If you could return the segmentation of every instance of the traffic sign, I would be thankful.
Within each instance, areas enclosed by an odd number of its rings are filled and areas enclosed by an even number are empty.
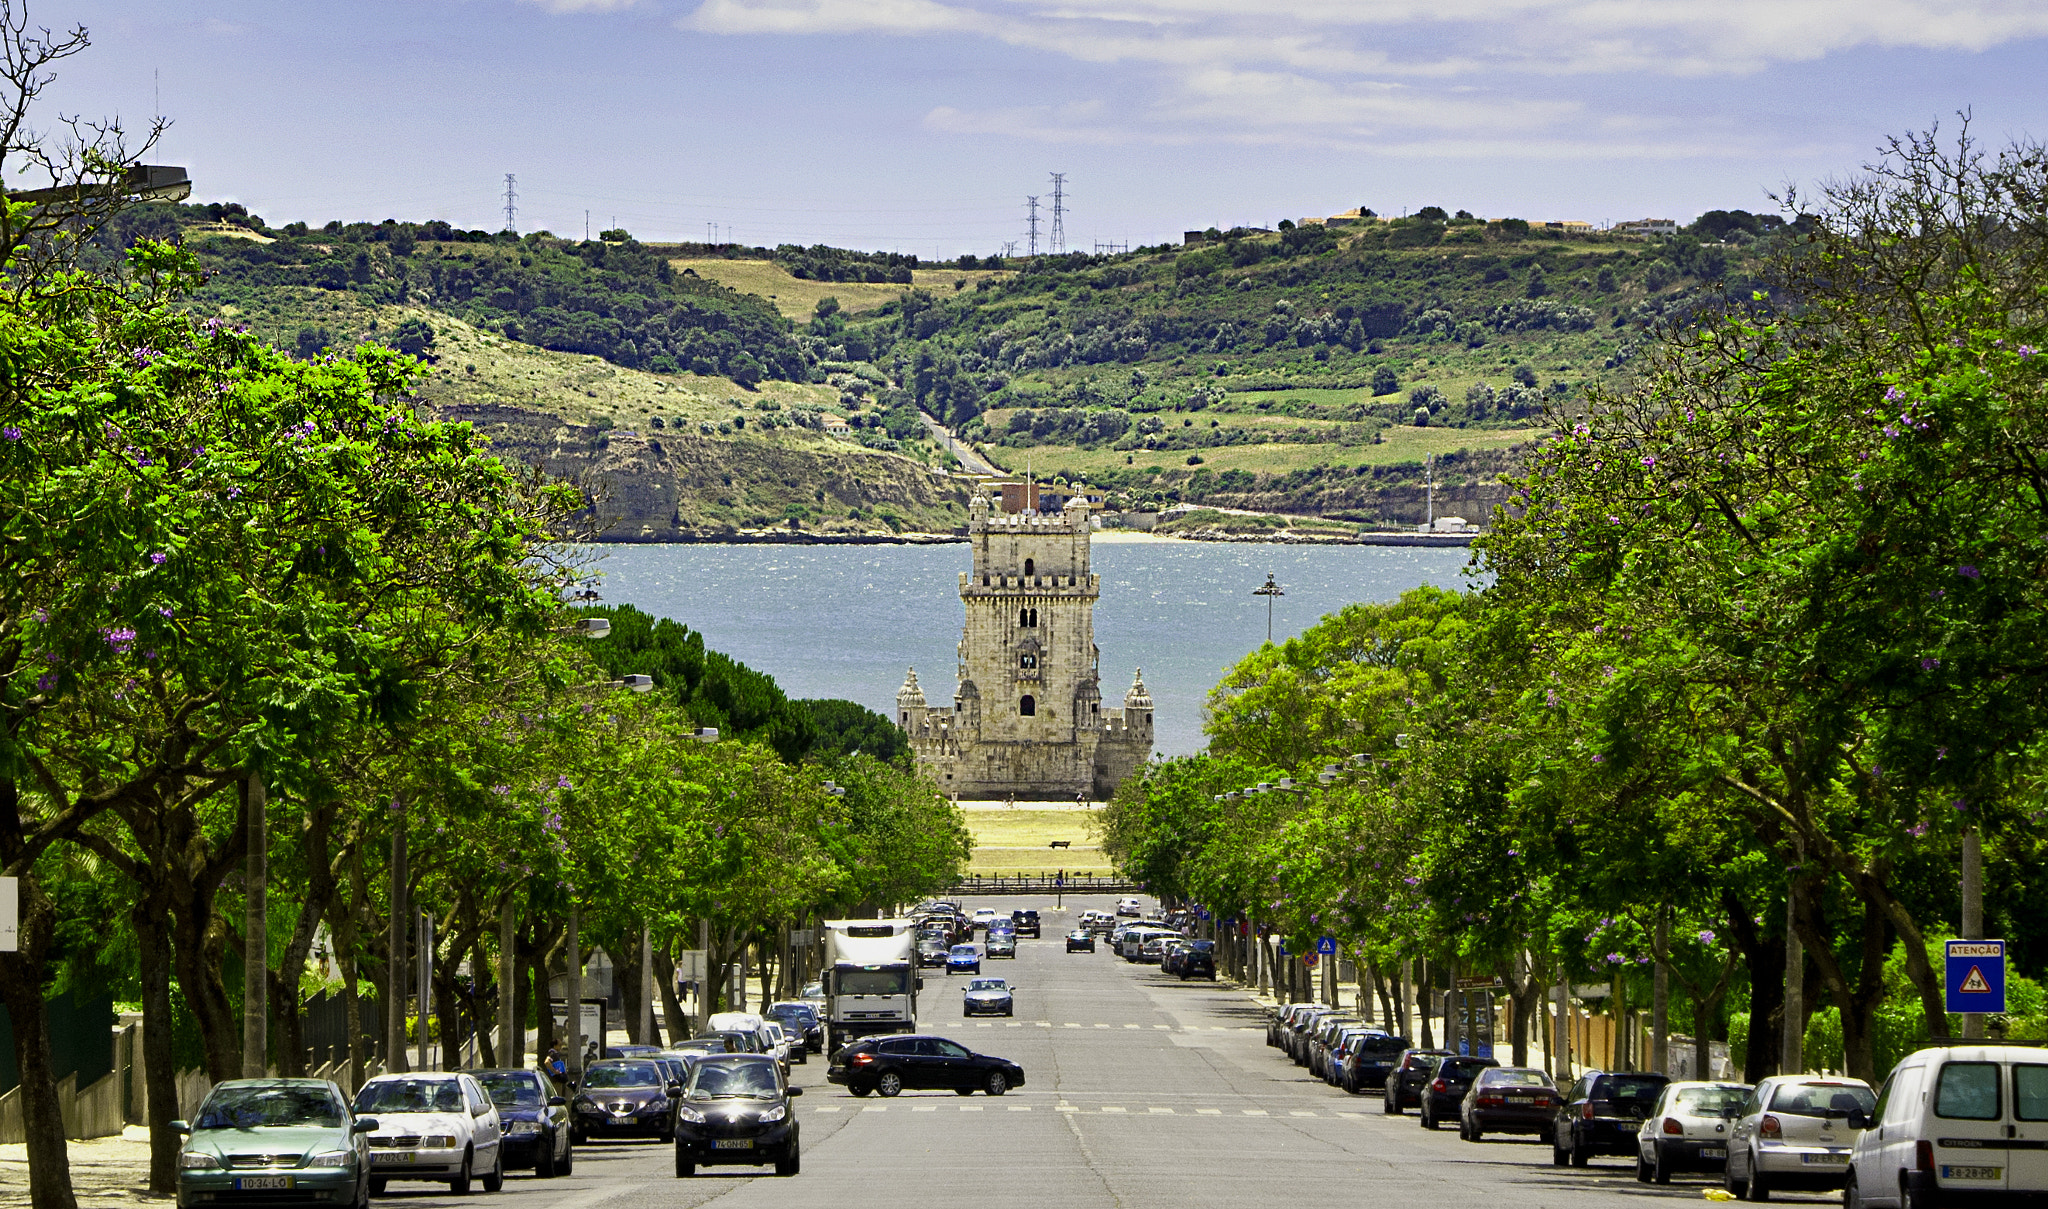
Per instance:
[[[1318,958],[1317,954],[1311,953],[1301,955],[1301,960],[1306,967],[1312,969],[1316,967],[1318,963]]]
[[[1997,1014],[2006,1012],[2006,953],[2004,940],[1950,940],[1946,942],[1945,965],[1945,1010],[1950,1013],[1973,1014]]]
[[[1321,955],[1335,955],[1338,950],[1336,941],[1332,937],[1324,936],[1317,941],[1316,952]]]

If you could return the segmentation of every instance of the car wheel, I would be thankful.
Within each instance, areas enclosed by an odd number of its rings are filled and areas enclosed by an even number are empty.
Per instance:
[[[687,1157],[686,1152],[679,1146],[676,1151],[675,1166],[675,1178],[689,1178],[695,1175],[695,1164]]]
[[[1844,1209],[1865,1209],[1860,1192],[1860,1187],[1853,1168],[1847,1176],[1843,1194],[1843,1201]]]
[[[1724,1186],[1726,1191],[1736,1198],[1741,1198],[1746,1195],[1748,1187],[1748,1181],[1737,1177],[1734,1157],[1732,1153],[1724,1168]]]
[[[1469,1127],[1467,1122],[1461,1114],[1457,1124],[1457,1135],[1461,1141],[1469,1141]]]
[[[963,1096],[970,1096],[974,1094],[976,1089],[972,1087],[963,1087],[954,1089],[957,1095]]]
[[[789,1177],[799,1174],[800,1168],[800,1155],[793,1141],[784,1156],[778,1159],[775,1165],[775,1174],[779,1177]]]
[[[388,1177],[374,1176],[369,1179],[369,1191],[371,1196],[380,1197],[386,1195],[388,1187]]]
[[[900,1074],[894,1071],[884,1071],[876,1080],[875,1089],[883,1098],[893,1098],[899,1094],[903,1086]]]
[[[1484,1131],[1475,1121],[1466,1128],[1466,1140],[1475,1143],[1482,1142],[1484,1135]]]
[[[541,1138],[535,1165],[535,1177],[541,1179],[550,1179],[556,1176],[555,1138],[550,1137]]]
[[[989,1096],[1001,1096],[1005,1094],[1009,1086],[1007,1078],[1004,1072],[998,1070],[989,1072],[984,1089]]]
[[[497,1148],[492,1171],[483,1176],[481,1181],[483,1189],[486,1193],[496,1193],[502,1189],[504,1181],[503,1149],[502,1144]]]
[[[467,1195],[471,1191],[473,1154],[466,1152],[458,1176],[450,1182],[451,1195],[459,1196]]]
[[[1563,1147],[1559,1146],[1553,1136],[1552,1145],[1553,1167],[1563,1168],[1569,1165],[1569,1157],[1567,1152]]]
[[[1651,1182],[1651,1166],[1638,1151],[1635,1163],[1635,1177],[1637,1182],[1647,1184]]]
[[[1673,1167],[1665,1147],[1659,1146],[1655,1149],[1651,1175],[1652,1182],[1661,1185],[1669,1185]]]
[[[848,1089],[852,1095],[858,1098],[864,1098],[869,1095],[872,1089],[849,1084]]]
[[[1589,1164],[1591,1156],[1590,1151],[1580,1146],[1575,1135],[1571,1141],[1570,1152],[1570,1162],[1573,1167],[1585,1167]]]
[[[1398,1103],[1394,1098],[1383,1096],[1383,1115],[1401,1115],[1401,1109]]]
[[[573,1173],[574,1159],[574,1149],[572,1145],[564,1148],[563,1154],[556,1168],[557,1175],[563,1177],[569,1176]]]
[[[1421,1126],[1425,1129],[1433,1131],[1439,1129],[1439,1124],[1430,1111],[1429,1107],[1425,1104],[1419,1111]]]
[[[582,1145],[588,1142],[588,1134],[583,1130],[579,1128],[572,1128],[571,1137],[573,1145]]]
[[[1763,1172],[1755,1170],[1753,1164],[1749,1176],[1746,1199],[1752,1202],[1766,1202],[1771,1199],[1772,1191]]]

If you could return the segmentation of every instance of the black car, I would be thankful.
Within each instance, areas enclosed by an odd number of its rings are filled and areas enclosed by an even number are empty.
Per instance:
[[[1083,951],[1092,953],[1096,951],[1096,942],[1094,933],[1085,929],[1076,929],[1066,935],[1066,952],[1071,953],[1078,951]]]
[[[662,1065],[650,1059],[605,1059],[592,1063],[585,1071],[571,1106],[572,1140],[580,1145],[593,1135],[634,1134],[668,1140],[671,1136],[674,1085]]]
[[[1612,1073],[1593,1071],[1583,1074],[1565,1095],[1556,1115],[1552,1135],[1553,1161],[1556,1166],[1585,1166],[1592,1156],[1601,1154],[1637,1157],[1640,1127],[1670,1078],[1657,1073]]]
[[[796,1176],[800,1165],[800,1139],[792,1102],[803,1090],[788,1085],[776,1060],[766,1055],[710,1056],[696,1063],[676,1105],[675,1141],[675,1173],[678,1178],[693,1177],[699,1165],[773,1165],[778,1176]]]
[[[1213,982],[1217,976],[1214,953],[1214,942],[1209,940],[1196,940],[1189,942],[1176,958],[1172,972],[1178,975],[1182,981],[1197,977],[1207,978]]]
[[[825,1026],[815,1004],[795,1001],[773,1003],[764,1014],[780,1023],[786,1033],[801,1040],[803,1048],[812,1053],[821,1053],[824,1041]]]
[[[968,1095],[979,1089],[995,1097],[1026,1082],[1022,1068],[1009,1060],[973,1053],[952,1040],[935,1036],[896,1035],[861,1039],[836,1052],[827,1074],[828,1081],[844,1085],[857,1097],[873,1092],[890,1098],[907,1089],[940,1089]]]
[[[1482,1071],[1499,1065],[1494,1059],[1448,1055],[1436,1060],[1428,1082],[1421,1090],[1419,1112],[1421,1126],[1426,1129],[1436,1130],[1445,1119],[1458,1120],[1467,1091]]]
[[[927,935],[917,940],[915,954],[916,965],[921,968],[943,967],[951,944],[935,935]]]
[[[1435,1064],[1438,1060],[1449,1055],[1447,1050],[1410,1048],[1400,1054],[1383,1084],[1384,1112],[1389,1115],[1399,1115],[1407,1107],[1420,1105],[1422,1092],[1432,1077]]]
[[[1499,1067],[1481,1072],[1471,1084],[1461,1106],[1460,1136],[1470,1142],[1482,1141],[1486,1132],[1532,1134],[1547,1139],[1554,1126],[1554,1116],[1560,1097],[1548,1073],[1536,1068]]]
[[[503,1166],[507,1170],[532,1168],[540,1179],[571,1175],[573,1168],[572,1129],[565,1099],[556,1093],[548,1078],[534,1070],[505,1069],[471,1071],[498,1109],[502,1133]]]
[[[1362,1094],[1370,1090],[1384,1092],[1390,1073],[1399,1063],[1404,1052],[1412,1047],[1407,1039],[1382,1033],[1368,1033],[1358,1038],[1347,1051],[1337,1073],[1335,1083],[1351,1094]]]
[[[1041,938],[1041,926],[1038,911],[1020,909],[1012,911],[1012,920],[1016,934],[1020,937]]]

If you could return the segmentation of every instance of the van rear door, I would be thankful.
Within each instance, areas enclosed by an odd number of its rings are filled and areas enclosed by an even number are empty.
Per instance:
[[[2009,1191],[2036,1194],[2048,1191],[2048,1063],[2014,1062],[2011,1068],[2012,1118],[2007,1185]]]
[[[2006,1190],[2009,1162],[2007,1109],[2002,1065],[1995,1061],[1951,1061],[1943,1063],[1934,1076],[1931,1105],[1937,1182],[1944,1189],[1995,1192]]]

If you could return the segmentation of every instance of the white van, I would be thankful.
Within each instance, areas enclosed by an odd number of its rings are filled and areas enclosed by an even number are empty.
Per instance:
[[[1975,1200],[2025,1200],[2048,1193],[2048,1050],[2020,1046],[1974,1045],[1926,1049],[1902,1059],[1880,1090],[1872,1121],[1854,1146],[1844,1204],[1918,1209],[1922,1205],[1960,1205]]]

